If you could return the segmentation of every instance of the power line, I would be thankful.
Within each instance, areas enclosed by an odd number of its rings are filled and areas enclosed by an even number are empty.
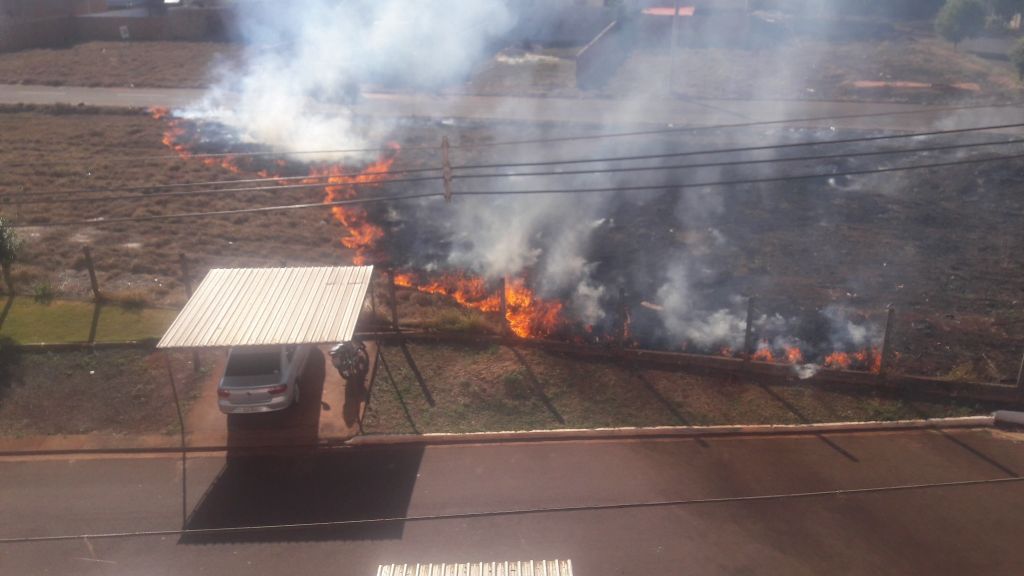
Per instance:
[[[361,198],[338,201],[261,207],[229,210],[211,211],[131,217],[58,222],[35,225],[28,225],[14,224],[13,228],[37,227],[41,228],[86,226],[179,219],[261,213],[342,206],[406,200],[431,197],[435,196],[444,197],[443,192],[423,193],[400,196],[388,197]]]
[[[46,194],[81,194],[100,193],[123,192],[176,189],[203,186],[213,186],[270,182],[278,182],[324,180],[332,178],[353,178],[367,176],[421,173],[435,171],[440,173],[441,168],[419,168],[415,169],[404,169],[384,171],[373,171],[354,173],[330,174],[295,176],[263,177],[259,178],[222,180],[199,182],[188,182],[152,185],[144,185],[121,187],[66,189],[50,190]],[[325,181],[323,185],[331,184]]]
[[[1024,101],[998,104],[985,104],[939,107],[910,110],[783,119],[712,125],[664,128],[624,132],[569,136],[561,137],[473,143],[451,145],[451,149],[471,149],[532,144],[561,143],[567,142],[693,132],[702,131],[827,121],[886,117],[972,110],[1009,108],[1024,106]],[[289,151],[283,150],[256,152],[189,154],[189,158],[253,157],[287,155],[350,154],[376,152],[386,149],[386,147],[365,148]],[[107,160],[123,161],[172,160],[182,159],[180,155],[162,155],[158,156],[141,156],[108,158]],[[9,163],[7,167],[16,167],[51,164],[51,161]],[[436,150],[437,146],[410,145],[399,147],[406,150]]]
[[[640,186],[594,188],[559,190],[554,189],[548,190],[476,191],[457,191],[454,195],[473,196],[571,194],[603,193],[620,191],[648,191],[670,189],[685,189],[770,183],[866,175],[967,165],[1018,159],[1024,158],[1024,154],[961,160],[927,164],[861,170],[786,176],[689,183]]]
[[[160,536],[221,535],[245,533],[336,528],[346,526],[364,526],[397,523],[476,519],[545,514],[647,509],[701,505],[772,502],[817,498],[880,494],[900,492],[1012,484],[1024,481],[1023,476],[1000,478],[897,485],[758,495],[662,500],[653,501],[542,507],[454,513],[283,524],[141,531],[108,533],[0,538],[0,544],[39,543],[86,539],[113,539]]]
[[[836,144],[844,144],[924,137],[1022,127],[1024,123],[1019,123],[915,133],[831,140],[808,141],[795,143],[658,154],[572,160],[456,166],[455,170],[490,168],[505,168],[645,160],[755,151],[763,151]],[[328,176],[302,176],[171,184],[104,189],[57,190],[45,193],[49,196],[61,197],[70,194],[171,189],[207,185],[272,182],[303,180],[303,185],[286,185],[257,188],[226,188],[218,191],[252,192],[326,186],[328,182],[306,184],[308,180],[332,177]],[[1020,140],[962,144],[896,151],[849,153],[838,155],[805,157],[809,160],[833,158],[843,156],[866,156],[943,150],[1012,144]],[[466,179],[506,176],[552,176],[576,174],[626,172],[650,170],[654,168],[622,168],[584,171],[540,172],[520,174],[478,175],[456,175],[456,177]],[[740,161],[705,164],[668,166],[661,169],[673,169],[693,167],[706,167],[796,161],[800,159],[784,158],[760,161]],[[440,168],[422,168],[388,172],[378,171],[340,176],[344,178],[436,171]],[[39,199],[39,194],[29,193],[32,197],[21,202],[26,204],[59,203],[66,199],[48,201]],[[209,192],[150,194],[144,197],[158,197],[204,195]],[[389,180],[389,182],[409,182],[441,180],[439,176],[399,180]],[[115,196],[96,200],[121,200],[134,198],[127,196]],[[355,183],[344,183],[351,186],[377,185],[381,182]],[[25,193],[18,196],[24,199]]]
[[[1018,144],[1024,143],[1024,138],[1005,141],[936,146],[891,150],[884,150],[789,157],[765,159],[715,162],[688,164],[579,170],[551,172],[528,172],[518,173],[458,175],[457,179],[493,178],[518,176],[527,177],[585,175],[665,170],[675,170],[693,168],[729,167],[736,166],[784,163],[888,155],[898,155],[927,152]]]
[[[229,188],[210,190],[204,190],[113,196],[92,197],[85,200],[80,200],[57,197],[52,197],[48,194],[43,198],[38,198],[33,195],[26,199],[17,201],[18,204],[26,205],[35,204],[57,204],[82,201],[97,202],[128,200],[147,200],[174,197],[200,196],[213,194],[220,195],[226,195],[230,193],[255,193],[271,191],[310,189],[321,189],[329,187],[348,187],[381,186],[379,185],[431,181],[440,181],[443,177],[420,177],[415,178],[384,180],[373,182],[333,183],[329,182],[259,187],[237,188]]]
[[[888,173],[986,163],[1024,158],[1024,154],[895,167],[836,172],[749,179],[641,186],[570,189],[555,189],[492,191],[455,191],[455,196],[483,196],[573,194],[667,190],[759,184]],[[33,225],[15,224],[14,228],[35,227],[44,228],[74,226],[93,226],[109,224],[243,214],[259,213],[349,205],[399,201],[432,197],[444,197],[443,192],[387,197],[378,197],[318,203],[275,206],[206,212],[199,212],[79,221],[68,221]]]
[[[889,150],[881,150],[778,158],[751,160],[743,160],[688,164],[635,167],[627,167],[551,172],[501,173],[457,175],[456,179],[464,180],[515,177],[560,177],[578,175],[591,175],[653,171],[670,171],[674,170],[740,166],[842,159],[860,157],[899,155],[973,148],[1024,144],[1024,138],[1004,141],[956,144]],[[97,197],[89,198],[90,202],[137,200],[147,200],[172,197],[186,197],[301,189],[317,189],[329,186],[364,187],[400,183],[444,180],[441,176],[404,179],[382,180],[373,182],[325,183],[243,188],[230,188],[135,195]],[[64,203],[75,200],[59,197],[51,197],[49,192],[45,198],[39,198],[39,193],[17,202],[24,205]]]
[[[803,147],[870,142],[935,136],[1024,127],[1024,123],[1009,124],[912,133],[889,134],[876,136],[826,140],[807,141],[792,143],[715,149],[644,155],[623,156],[610,158],[587,159],[491,164],[466,165],[455,167],[460,169],[507,168],[572,164],[660,159],[702,155],[776,150]]]

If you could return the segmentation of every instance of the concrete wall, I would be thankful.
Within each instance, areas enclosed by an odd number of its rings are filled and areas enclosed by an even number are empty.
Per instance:
[[[143,9],[106,12],[106,0],[0,0],[0,52],[39,47],[67,46],[76,42],[125,40],[122,31],[126,32],[129,40],[208,40],[225,38],[231,11],[224,8],[207,8],[171,9],[164,15],[151,15]]]

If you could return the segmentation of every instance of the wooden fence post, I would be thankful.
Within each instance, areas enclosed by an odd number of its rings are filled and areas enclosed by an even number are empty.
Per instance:
[[[501,333],[503,336],[507,336],[509,331],[507,316],[507,277],[503,276],[500,280],[499,286],[500,304]]]
[[[755,298],[752,296],[748,298],[748,304],[746,316],[743,356],[744,360],[749,362],[752,358],[753,354],[753,331],[753,316],[754,312]]]
[[[393,331],[398,332],[399,330],[398,305],[396,293],[395,276],[395,271],[393,267],[388,268],[389,289],[389,293],[391,304],[392,326]]]
[[[101,302],[103,298],[100,291],[96,274],[93,261],[91,257],[91,252],[89,246],[83,246],[82,249],[89,276],[91,288],[94,295],[94,299],[97,303]]]
[[[890,361],[892,341],[892,333],[894,322],[895,308],[889,307],[887,313],[887,317],[881,352],[881,356],[879,368],[879,377],[884,378],[889,367],[888,365]]]
[[[1024,353],[1022,356],[1017,378],[1016,384],[1019,390],[1024,394]]]

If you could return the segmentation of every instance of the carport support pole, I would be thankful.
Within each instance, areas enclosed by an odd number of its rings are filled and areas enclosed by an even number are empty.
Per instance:
[[[165,351],[164,355],[168,378],[175,404],[176,412],[179,424],[182,474],[181,489],[182,529],[185,529],[187,524],[187,476],[186,453],[186,433],[183,415],[173,373],[170,353]]]
[[[193,290],[187,258],[185,254],[180,252],[179,257],[181,269],[181,281],[184,287],[187,298],[191,298],[193,294]],[[193,369],[195,373],[199,373],[201,369],[200,366],[200,358],[198,350],[192,350],[192,359]]]
[[[753,317],[755,301],[755,298],[752,296],[748,298],[748,304],[746,316],[743,357],[745,361],[750,361],[753,353],[752,348],[753,344],[752,339]]]
[[[89,246],[83,246],[82,248],[85,261],[89,276],[91,288],[94,295],[95,302],[97,303],[101,302],[102,298],[99,287],[93,261],[91,257],[91,252]]]
[[[887,317],[881,353],[881,358],[879,366],[879,377],[884,378],[888,369],[889,360],[891,355],[892,333],[894,323],[895,309],[889,306],[887,313]]]
[[[672,22],[671,37],[670,58],[668,74],[668,80],[667,93],[671,95],[674,91],[674,85],[676,62],[676,57],[678,41],[678,27],[680,8],[680,0],[675,0]]]

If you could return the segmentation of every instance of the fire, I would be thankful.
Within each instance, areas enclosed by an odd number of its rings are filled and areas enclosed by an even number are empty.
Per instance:
[[[758,348],[752,356],[751,359],[756,361],[769,362],[775,362],[775,358],[767,341],[762,340],[759,344]]]
[[[824,366],[829,368],[833,368],[846,370],[849,369],[852,364],[852,358],[848,353],[836,351],[829,354],[825,359]]]
[[[517,336],[524,338],[535,338],[548,336],[557,331],[563,322],[562,314],[563,304],[557,301],[551,301],[538,298],[526,285],[524,278],[509,279],[505,285],[505,318],[510,331]],[[421,283],[413,273],[395,273],[395,286],[414,288],[421,292],[449,296],[461,305],[484,312],[492,313],[501,311],[501,294],[488,290],[487,282],[483,278],[471,276],[463,272],[451,272]]]
[[[396,274],[395,279],[396,285],[408,287],[413,287],[422,292],[433,294],[441,294],[451,297],[457,302],[462,305],[485,312],[496,312],[500,310],[500,295],[488,292],[484,278],[472,277],[460,272],[454,272],[445,274],[426,283],[418,284],[412,274]]]
[[[526,287],[524,279],[514,279],[506,282],[506,317],[510,330],[516,335],[522,338],[547,336],[556,331],[562,322],[561,314],[563,306],[561,302],[555,301],[546,301],[536,298],[533,292]]]
[[[803,353],[799,347],[793,346],[785,348],[785,353],[786,361],[791,364],[798,364],[803,363],[804,360]]]
[[[385,154],[380,160],[371,164],[360,172],[348,174],[343,167],[336,165],[311,170],[309,178],[302,183],[319,184],[326,180],[324,204],[353,199],[359,196],[359,188],[368,185],[379,184],[385,180],[397,156],[398,146],[393,145],[390,153]],[[384,235],[384,230],[370,222],[366,210],[357,206],[331,206],[332,216],[348,231],[348,236],[341,239],[341,243],[347,248],[354,250],[353,264],[362,265],[369,261],[369,254]]]

